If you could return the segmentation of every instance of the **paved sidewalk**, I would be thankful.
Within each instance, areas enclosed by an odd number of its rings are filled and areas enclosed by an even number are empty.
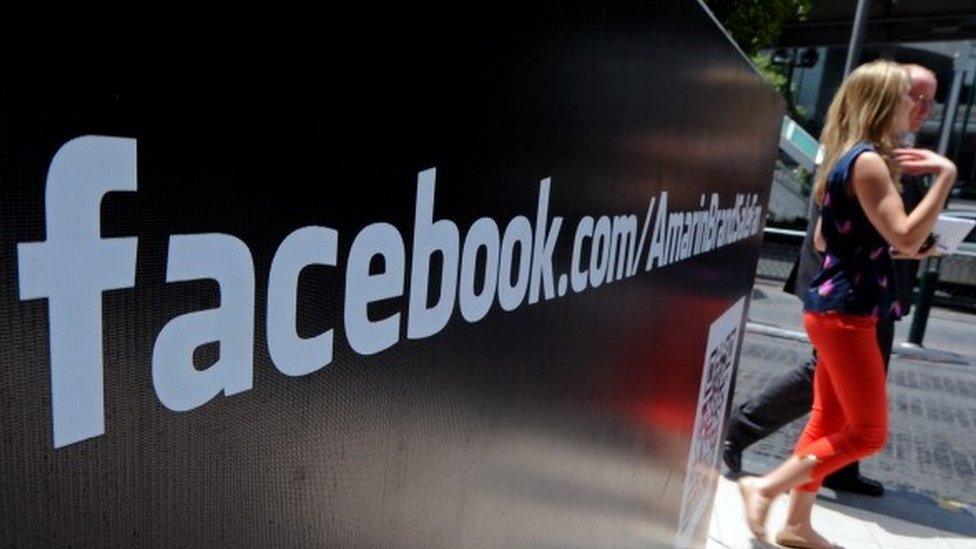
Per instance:
[[[812,515],[815,528],[834,543],[849,549],[919,549],[976,549],[976,518],[961,509],[945,509],[926,498],[903,492],[888,493],[883,498],[872,498],[847,496],[842,499],[826,488],[821,493]],[[743,505],[734,481],[720,477],[706,549],[751,549],[759,547],[776,547],[776,544],[764,544],[753,538],[745,523]],[[767,526],[771,539],[784,521],[788,498],[780,497],[773,504]]]
[[[976,315],[933,308],[925,341],[931,353],[898,352],[892,359],[888,380],[890,437],[884,451],[861,464],[863,473],[884,483],[888,491],[880,499],[821,491],[813,522],[824,535],[848,549],[883,547],[906,548],[976,547]],[[799,300],[782,292],[779,283],[759,280],[754,291],[733,399],[735,407],[765,387],[772,380],[808,358],[811,346],[803,339]],[[722,478],[719,484],[712,520],[709,547],[753,548],[770,546],[754,541],[746,528],[738,492],[733,482]],[[788,456],[807,418],[803,417],[743,452],[743,469],[753,473],[764,473]],[[780,498],[772,510],[769,528],[774,533],[785,515],[786,498]],[[910,318],[900,323],[896,334],[896,349],[907,333]]]

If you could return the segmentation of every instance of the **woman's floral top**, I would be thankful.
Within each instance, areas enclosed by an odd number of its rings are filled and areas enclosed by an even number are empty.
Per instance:
[[[897,292],[893,261],[889,252],[889,245],[869,221],[851,187],[851,177],[855,161],[861,153],[874,150],[871,145],[863,142],[857,144],[840,157],[828,176],[826,190],[823,201],[821,229],[827,244],[821,268],[807,289],[804,302],[804,310],[812,312],[832,312],[895,319],[902,317],[901,306],[896,298]]]

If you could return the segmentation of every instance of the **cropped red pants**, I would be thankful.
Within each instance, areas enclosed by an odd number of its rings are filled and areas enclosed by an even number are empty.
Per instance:
[[[876,336],[876,319],[871,317],[831,313],[808,313],[803,316],[806,330],[816,350],[818,359],[814,376],[814,398],[810,418],[796,445],[795,454],[801,457],[813,455],[819,460],[812,473],[812,481],[797,488],[802,491],[814,492],[820,489],[824,477],[850,463],[880,451],[884,447],[887,437],[887,403],[884,364]]]

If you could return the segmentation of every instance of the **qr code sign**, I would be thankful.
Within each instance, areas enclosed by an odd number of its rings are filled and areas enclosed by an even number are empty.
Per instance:
[[[707,512],[711,507],[715,494],[725,417],[741,328],[744,320],[745,297],[743,297],[711,324],[707,344],[690,451],[683,492],[682,504],[675,543],[675,547],[689,547],[698,545],[696,533],[703,532],[703,521],[707,523]]]

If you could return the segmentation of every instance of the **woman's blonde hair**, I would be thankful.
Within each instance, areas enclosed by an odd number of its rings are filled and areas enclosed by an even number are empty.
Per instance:
[[[822,205],[828,176],[840,156],[858,142],[863,141],[870,143],[885,161],[893,180],[898,185],[900,171],[892,152],[899,142],[894,127],[894,114],[902,96],[910,87],[908,74],[900,64],[884,60],[877,60],[860,66],[845,79],[831,102],[821,136],[824,156],[812,191],[818,202]]]

